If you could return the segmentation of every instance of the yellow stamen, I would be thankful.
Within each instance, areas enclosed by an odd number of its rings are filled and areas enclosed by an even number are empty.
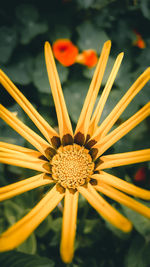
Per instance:
[[[52,175],[53,179],[59,183],[65,188],[70,188],[75,189],[80,185],[82,185],[89,181],[90,177],[90,176],[93,172],[94,166],[94,164],[90,155],[88,150],[76,144],[72,145],[69,145],[64,147],[60,147],[57,151],[57,153],[52,159],[50,163],[52,166]]]
[[[78,192],[71,192],[67,189],[66,188],[64,204],[63,220],[62,229],[62,233],[60,249],[61,256],[64,262],[67,263],[71,262],[73,257],[74,251],[74,244],[76,229],[77,212],[78,202]]]

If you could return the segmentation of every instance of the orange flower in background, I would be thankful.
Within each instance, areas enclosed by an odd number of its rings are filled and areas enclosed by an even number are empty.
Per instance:
[[[75,63],[77,55],[78,55],[78,49],[70,40],[66,39],[59,39],[53,43],[53,52],[55,57],[62,65],[66,66],[70,66]]]
[[[142,37],[140,33],[139,33],[135,30],[134,29],[135,36],[136,34],[136,39],[133,43],[134,46],[136,46],[141,49],[144,49],[146,46],[145,42]]]
[[[98,60],[98,58],[96,52],[92,49],[87,49],[89,50],[84,50],[80,55],[79,53],[76,59],[76,62],[80,64],[86,65],[88,67],[94,67],[96,64]]]
[[[145,182],[146,180],[146,167],[142,167],[138,169],[134,176],[134,181],[137,182]]]

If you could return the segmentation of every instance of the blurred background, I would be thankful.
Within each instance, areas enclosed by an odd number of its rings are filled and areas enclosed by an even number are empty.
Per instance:
[[[78,49],[80,53],[88,49],[94,50],[98,57],[105,40],[112,40],[112,48],[102,84],[103,89],[116,57],[120,52],[125,51],[124,59],[102,115],[103,120],[136,79],[150,64],[150,0],[71,0],[41,1],[13,1],[9,2],[4,0],[0,7],[0,67],[12,80],[43,116],[53,127],[57,127],[57,120],[50,88],[48,81],[44,59],[44,42],[48,40],[51,44],[60,39],[69,39]],[[102,267],[150,267],[150,221],[135,212],[113,202],[111,203],[129,218],[135,227],[132,233],[127,235],[122,233],[103,221],[84,199],[80,197],[77,233],[75,245],[75,256],[73,262],[67,266],[74,267],[83,266]],[[0,254],[0,266],[4,267],[37,266],[45,267],[66,266],[60,261],[59,251],[62,217],[62,209],[58,206],[28,239],[28,240],[12,252]],[[69,66],[64,66],[57,60],[57,65],[67,105],[73,126],[76,125],[95,67],[89,67],[84,64],[79,64],[75,62]],[[43,188],[29,192],[0,204],[0,232],[2,232],[29,211],[43,194]],[[111,150],[112,153],[132,151],[149,147],[150,125],[148,118],[125,137],[116,143]],[[114,169],[110,172],[144,188],[150,188],[150,163],[142,163]],[[30,176],[34,173],[25,169],[0,164],[0,185],[2,186],[16,181]],[[118,125],[128,118],[150,100],[150,86],[148,83],[132,102],[117,122]],[[11,111],[15,112],[19,118],[35,130],[31,122],[21,109],[1,86],[0,91],[0,102]],[[1,120],[0,125],[0,140],[24,146],[29,146],[26,141]]]

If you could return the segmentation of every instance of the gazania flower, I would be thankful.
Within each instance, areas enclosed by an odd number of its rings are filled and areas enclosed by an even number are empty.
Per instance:
[[[89,50],[85,50],[81,53],[77,55],[76,60],[77,63],[82,64],[88,67],[94,67],[96,64],[98,60],[96,52],[92,49],[87,49]]]
[[[54,55],[59,62],[63,65],[66,66],[70,66],[75,63],[76,58],[78,54],[78,49],[70,40],[66,39],[59,39],[53,43],[53,51]]]
[[[120,66],[123,57],[123,53],[119,54],[115,62],[103,92],[93,115],[92,113],[96,98],[100,87],[110,51],[111,42],[107,41],[104,45],[88,92],[74,134],[66,107],[60,83],[51,48],[47,41],[45,45],[45,54],[47,70],[54,100],[57,114],[59,129],[59,134],[43,119],[37,111],[1,70],[0,76],[1,83],[27,114],[43,135],[45,139],[41,137],[22,122],[2,105],[0,105],[0,117],[9,125],[35,147],[35,149],[31,149],[2,142],[0,144],[0,162],[27,168],[39,171],[40,173],[34,176],[7,186],[0,188],[0,201],[4,200],[40,186],[52,184],[53,186],[34,208],[23,218],[3,233],[0,237],[0,251],[6,251],[14,248],[24,241],[57,205],[64,197],[64,205],[62,231],[60,250],[61,256],[64,262],[71,262],[74,251],[74,242],[76,229],[78,198],[80,193],[100,215],[118,228],[125,232],[129,232],[132,228],[131,222],[121,214],[105,200],[104,195],[138,212],[144,216],[150,219],[150,209],[133,198],[128,195],[146,200],[150,200],[150,191],[138,188],[138,187],[108,173],[104,169],[115,167],[146,161],[150,160],[150,149],[146,149],[137,151],[103,155],[109,148],[147,117],[150,113],[150,102],[143,107],[131,117],[113,130],[110,131],[113,126],[127,106],[148,81],[150,77],[150,68],[147,69],[135,82],[129,89],[100,126],[98,124],[104,106]]]

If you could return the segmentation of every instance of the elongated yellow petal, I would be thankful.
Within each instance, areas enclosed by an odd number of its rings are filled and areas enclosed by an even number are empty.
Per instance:
[[[17,88],[12,82],[1,69],[0,72],[0,81],[1,83],[8,92],[16,101],[23,109],[28,115],[33,122],[34,122],[37,127],[42,133],[49,142],[50,142],[55,146],[57,146],[57,142],[59,145],[59,139],[58,135],[54,129],[49,125],[37,111],[25,97]]]
[[[14,151],[16,150],[11,150],[7,148],[0,148],[0,157],[6,157],[15,159],[19,159],[27,161],[41,162],[45,163],[48,161],[46,160],[40,159],[38,155],[38,157],[36,156],[28,155],[22,152]]]
[[[99,166],[95,169],[97,170],[100,170],[108,168],[116,167],[126,165],[133,164],[141,162],[148,161],[150,160],[150,149],[144,149],[146,150],[142,150],[131,152],[121,153],[109,155],[103,156],[100,158],[101,162]]]
[[[55,62],[50,44],[47,41],[45,44],[45,57],[47,70],[50,84],[54,100],[56,109],[59,126],[60,136],[62,138],[62,142],[65,143],[69,144],[73,142],[73,133],[71,124],[69,116],[67,110],[60,82],[58,74],[56,67]]]
[[[150,102],[148,102],[148,103],[131,117],[123,123],[110,133],[97,143],[97,144],[93,147],[98,149],[98,152],[96,157],[98,157],[102,154],[110,147],[120,139],[124,136],[135,127],[142,121],[147,117],[150,115]]]
[[[53,181],[50,177],[45,174],[41,174],[37,175],[15,183],[2,187],[0,187],[0,201],[2,201],[11,198],[15,196],[23,193],[38,187],[41,186],[53,183]]]
[[[0,152],[0,162],[6,164],[17,166],[30,169],[36,170],[42,172],[48,172],[50,171],[50,167],[48,162],[43,160],[38,159],[34,160],[33,161],[33,157],[29,157],[29,159],[27,156],[25,157],[24,158],[17,154],[12,153]]]
[[[42,138],[28,127],[22,122],[14,115],[9,111],[1,105],[0,106],[0,117],[9,125],[22,136],[28,141],[42,153],[42,154],[46,156],[46,155],[45,151],[49,149],[51,147],[49,143],[48,143]]]
[[[98,181],[98,185],[101,185],[101,183],[105,183],[114,187],[126,193],[145,200],[150,200],[150,190],[148,190],[142,189],[134,185],[115,176],[102,171],[100,171],[100,174],[95,174],[91,177]]]
[[[67,188],[65,194],[64,207],[63,218],[62,233],[60,249],[61,256],[63,261],[66,263],[67,263],[71,262],[73,257],[74,251],[74,244],[76,229],[77,212],[78,204],[78,192],[71,193]]]
[[[93,187],[93,186],[89,184],[88,183],[87,188],[82,186],[83,187],[79,187],[79,191],[87,200],[97,211],[103,218],[107,220],[116,227],[125,232],[127,232],[131,231],[132,227],[132,225],[128,219],[127,219],[116,210],[107,202],[99,195]]]
[[[109,131],[115,123],[126,108],[132,100],[139,92],[145,85],[149,80],[150,78],[150,68],[147,68],[144,72],[135,82],[129,89],[127,92],[118,103],[112,111],[102,123],[98,128],[94,134],[93,133],[92,140],[93,138],[96,142],[97,141],[101,138],[99,137],[104,137]]]
[[[1,252],[13,249],[20,245],[20,244],[26,240],[29,236],[38,226],[48,215],[58,204],[62,199],[64,197],[64,193],[60,193],[59,190],[58,192],[55,185],[52,190],[50,190],[40,202],[23,218],[15,224],[12,226],[0,236],[0,250]]]
[[[118,202],[134,210],[144,216],[148,218],[150,218],[150,208],[142,204],[121,192],[108,185],[104,184],[100,184],[102,185],[95,186],[96,190],[97,190],[109,197]]]
[[[95,111],[92,117],[89,128],[88,133],[91,137],[92,136],[96,129],[104,108],[106,102],[112,87],[115,79],[117,75],[121,63],[124,55],[124,53],[120,53],[116,59],[116,60],[113,67],[103,91],[97,106]]]
[[[38,151],[34,150],[20,146],[16,145],[3,142],[0,142],[0,151],[5,151],[13,153],[22,153],[26,155],[36,157],[34,158],[39,158],[43,155]]]
[[[102,80],[106,66],[108,59],[110,51],[111,45],[111,41],[107,41],[104,45],[98,62],[93,78],[91,82],[90,87],[83,106],[78,122],[76,127],[75,134],[75,142],[80,144],[81,135],[82,135],[84,140],[83,140],[84,142],[88,131],[90,120],[90,119],[93,109],[99,89],[101,85]]]

